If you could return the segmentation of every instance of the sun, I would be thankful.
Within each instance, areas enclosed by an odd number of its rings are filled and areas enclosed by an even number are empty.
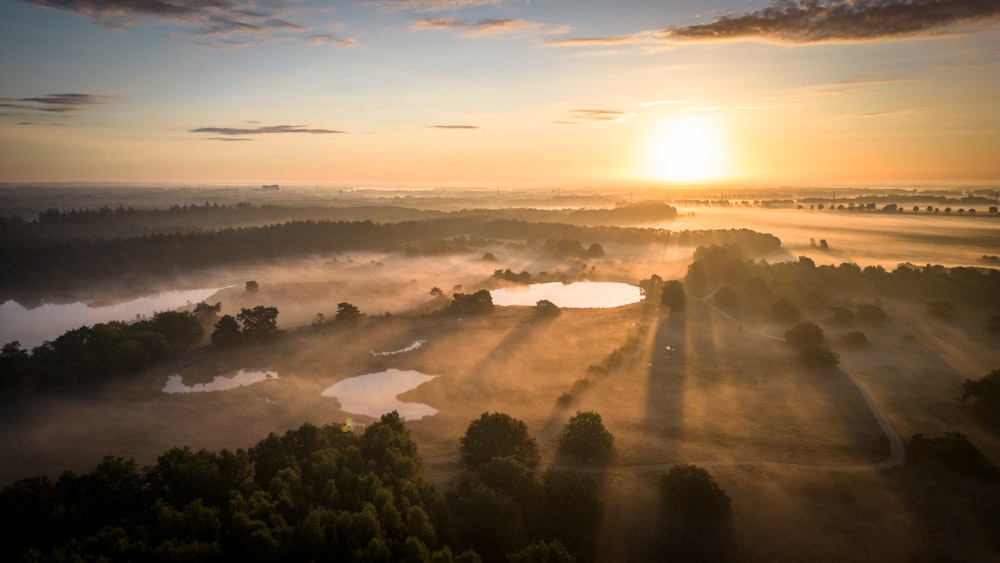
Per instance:
[[[718,118],[703,116],[684,116],[670,119],[663,122],[654,129],[647,144],[646,176],[655,180],[681,182],[700,182],[718,179],[726,175],[725,162],[725,144]]]

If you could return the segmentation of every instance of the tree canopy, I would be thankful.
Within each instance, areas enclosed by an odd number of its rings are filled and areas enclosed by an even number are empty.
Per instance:
[[[537,443],[529,434],[525,423],[505,413],[496,412],[492,413],[484,412],[479,418],[470,422],[466,432],[461,438],[460,453],[466,465],[471,468],[476,468],[498,457],[510,457],[530,468],[536,468],[540,462],[540,455]]]
[[[678,516],[683,519],[697,521],[716,520],[728,516],[730,511],[730,500],[727,494],[721,489],[706,469],[690,464],[679,464],[673,466],[668,473],[661,478],[661,496],[665,513],[669,516]]]
[[[600,414],[590,411],[583,412],[578,411],[575,416],[571,417],[560,433],[558,441],[558,450],[560,455],[578,458],[584,462],[592,460],[606,460],[612,457],[614,452],[614,439],[611,433],[605,429]]]

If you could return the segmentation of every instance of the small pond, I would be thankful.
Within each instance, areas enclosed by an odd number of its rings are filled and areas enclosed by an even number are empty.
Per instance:
[[[278,379],[278,372],[270,371],[241,370],[229,376],[215,376],[211,382],[196,384],[188,386],[183,383],[181,375],[169,376],[163,392],[171,394],[222,391],[250,385],[267,380]]]
[[[350,413],[378,417],[395,409],[403,419],[418,420],[426,416],[431,416],[437,413],[437,409],[423,403],[408,403],[399,401],[397,396],[438,377],[411,370],[388,369],[384,371],[347,378],[324,390],[321,396],[337,398],[342,410]]]
[[[14,301],[6,301],[0,304],[0,344],[18,340],[23,348],[29,349],[56,338],[69,330],[111,321],[133,321],[138,316],[151,316],[156,312],[169,310],[205,300],[218,291],[218,287],[202,289],[170,291],[141,297],[130,301],[106,306],[91,306],[83,302],[76,302],[68,304],[46,304],[28,309]]]
[[[551,282],[497,289],[490,292],[495,305],[504,306],[514,305],[535,306],[539,300],[548,300],[559,307],[570,308],[613,308],[639,302],[642,298],[639,287],[629,284],[613,282],[578,282],[567,284]]]

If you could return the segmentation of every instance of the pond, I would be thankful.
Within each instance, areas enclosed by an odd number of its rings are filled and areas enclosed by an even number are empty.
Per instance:
[[[181,375],[173,375],[169,377],[165,386],[162,391],[169,394],[223,391],[250,385],[267,380],[278,379],[278,372],[270,371],[246,370],[242,369],[230,376],[216,375],[211,382],[188,386],[184,384]]]
[[[548,300],[559,307],[572,308],[612,308],[639,302],[642,298],[639,287],[629,284],[613,282],[578,282],[567,284],[553,282],[519,286],[513,286],[490,291],[494,305],[505,306],[513,305],[534,306],[541,300]]]
[[[142,297],[126,302],[105,306],[91,306],[83,302],[76,302],[68,304],[45,304],[28,310],[14,300],[0,304],[0,344],[18,340],[23,348],[29,349],[56,338],[68,330],[111,321],[133,321],[139,316],[151,316],[156,312],[171,310],[207,299],[217,292],[220,288],[170,291]]]
[[[403,419],[416,420],[438,413],[437,409],[425,404],[402,402],[398,400],[398,395],[415,388],[438,377],[411,370],[388,369],[384,371],[347,378],[328,388],[322,392],[322,396],[336,398],[340,402],[341,410],[350,413],[378,417],[395,409]]]

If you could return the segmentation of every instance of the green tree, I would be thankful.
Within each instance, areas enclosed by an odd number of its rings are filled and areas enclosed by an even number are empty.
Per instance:
[[[695,465],[687,464],[679,464],[673,466],[667,474],[662,476],[660,485],[663,508],[666,515],[679,517],[686,520],[704,521],[722,519],[730,514],[730,498],[718,485],[708,471]]]
[[[460,452],[464,462],[470,468],[474,469],[498,457],[511,457],[530,468],[536,468],[540,462],[540,455],[537,443],[529,434],[525,423],[505,413],[496,412],[492,413],[484,412],[479,418],[470,422],[466,432],[461,438]]]
[[[196,312],[164,311],[154,314],[152,321],[152,326],[154,330],[163,336],[169,345],[182,347],[197,344],[205,334]]]
[[[279,312],[276,307],[255,306],[251,309],[243,308],[236,318],[241,323],[241,334],[243,338],[251,340],[263,340],[276,336],[279,332],[276,321]]]
[[[669,280],[663,283],[661,291],[661,304],[668,307],[673,311],[678,312],[684,310],[686,305],[686,295],[684,285],[680,280]]]
[[[220,346],[231,346],[239,343],[242,337],[238,321],[232,315],[223,315],[215,325],[211,338],[213,345]]]
[[[494,307],[492,296],[489,291],[483,289],[472,294],[456,293],[453,294],[453,301],[449,307],[449,312],[458,315],[476,315],[488,313],[493,311]]]
[[[335,320],[337,323],[350,324],[354,324],[363,316],[364,316],[358,308],[352,304],[346,302],[342,302],[338,304]]]
[[[980,379],[974,380],[967,379],[962,385],[961,401],[970,403],[974,415],[987,425],[1000,431],[1000,369],[995,369]]]
[[[600,414],[590,411],[584,412],[578,411],[575,416],[571,417],[560,433],[558,441],[558,450],[560,455],[579,458],[585,463],[591,459],[608,460],[614,455],[614,439],[611,433],[605,429]]]

